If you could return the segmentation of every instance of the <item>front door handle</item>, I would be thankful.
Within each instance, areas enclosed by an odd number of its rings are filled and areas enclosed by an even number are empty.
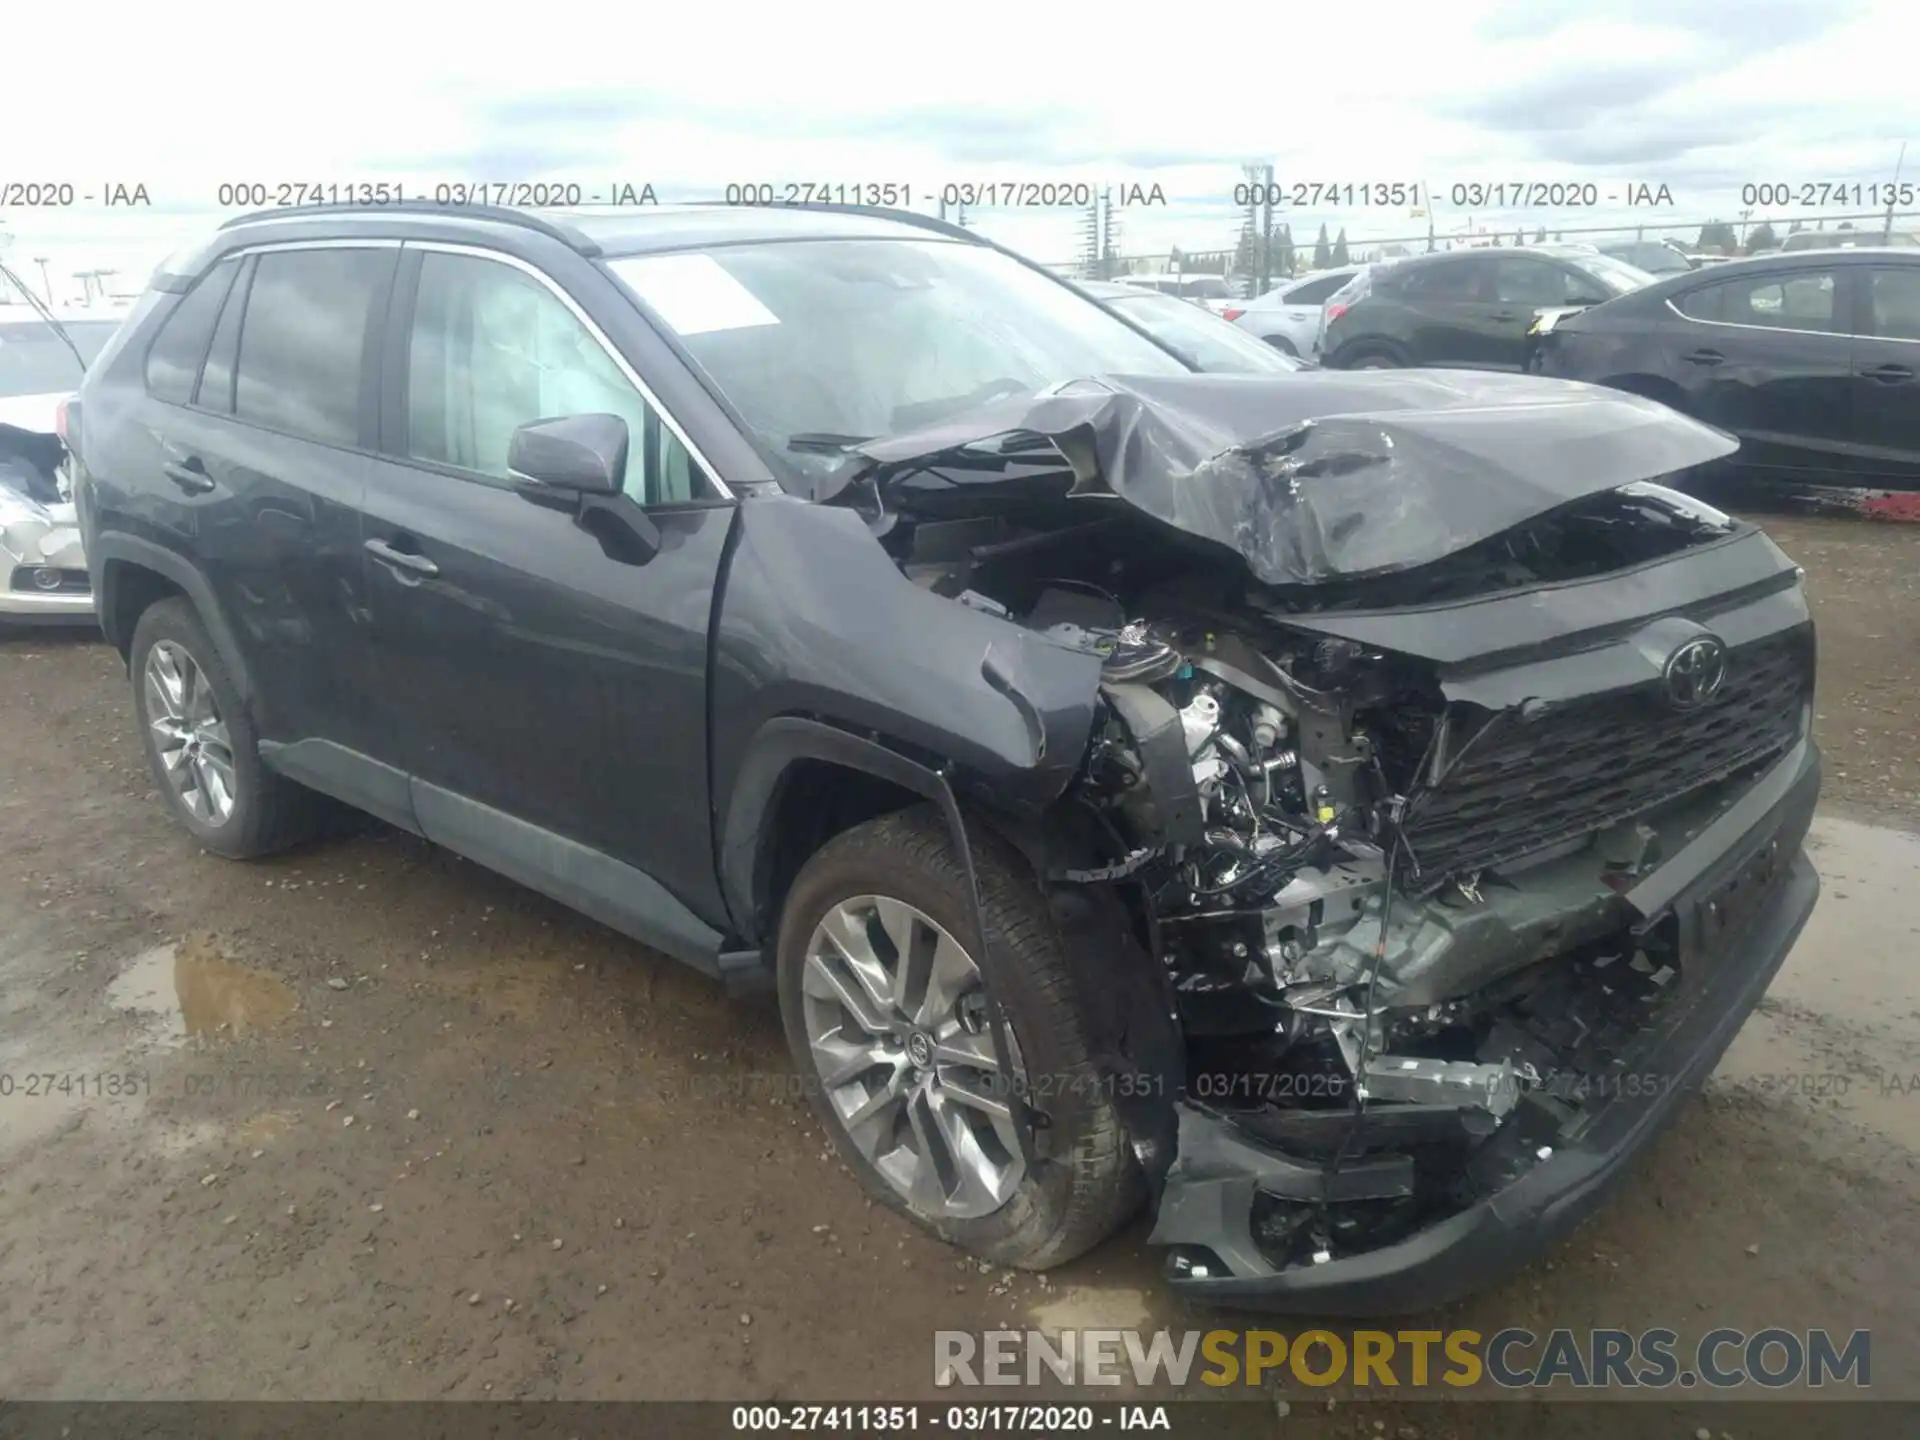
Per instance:
[[[1886,364],[1860,372],[1865,376],[1883,383],[1901,383],[1912,380],[1915,372],[1910,367],[1894,364]]]
[[[1717,365],[1723,362],[1724,358],[1723,354],[1717,351],[1709,349],[1701,349],[1693,352],[1684,357],[1686,361],[1693,364],[1709,366]]]
[[[207,474],[199,457],[190,457],[183,461],[167,462],[162,467],[162,474],[185,493],[192,494],[204,494],[215,488],[215,482]]]
[[[400,550],[379,539],[369,539],[364,542],[364,548],[378,560],[405,574],[422,577],[438,576],[439,568],[435,562],[421,554]]]
[[[1490,318],[1494,321],[1499,322],[1505,322],[1510,321],[1516,318],[1516,313],[1510,310],[1501,310],[1492,313]]]

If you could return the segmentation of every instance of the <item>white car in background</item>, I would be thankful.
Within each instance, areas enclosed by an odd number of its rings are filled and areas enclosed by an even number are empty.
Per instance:
[[[1364,264],[1320,271],[1279,284],[1256,299],[1238,303],[1223,310],[1222,316],[1288,355],[1311,359],[1323,307],[1327,299],[1367,268]]]
[[[91,623],[94,602],[71,497],[62,429],[66,404],[79,387],[85,369],[115,333],[127,313],[125,307],[94,307],[44,312],[32,304],[0,304],[0,627],[29,623]]]

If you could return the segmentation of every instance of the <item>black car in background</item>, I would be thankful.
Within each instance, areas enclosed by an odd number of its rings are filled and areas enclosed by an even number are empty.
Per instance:
[[[1535,368],[1543,374],[1604,384],[1661,401],[1737,436],[1742,446],[1728,463],[1750,478],[1842,487],[1916,489],[1920,480],[1920,252],[1866,247],[1758,257],[1679,276],[1554,323],[1540,340]]]
[[[1531,348],[1530,329],[1541,310],[1598,305],[1652,282],[1650,274],[1594,251],[1568,249],[1553,251],[1489,248],[1422,256],[1369,268],[1326,303],[1317,357],[1332,369],[1432,366],[1517,371],[1526,369]]]

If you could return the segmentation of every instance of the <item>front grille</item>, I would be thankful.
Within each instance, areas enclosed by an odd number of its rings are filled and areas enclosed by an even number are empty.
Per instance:
[[[1804,626],[1731,650],[1723,689],[1709,704],[1690,711],[1671,707],[1661,682],[1603,694],[1549,709],[1531,721],[1516,709],[1493,716],[1488,731],[1468,743],[1440,783],[1409,805],[1404,832],[1414,861],[1410,884],[1416,889],[1432,888],[1451,874],[1487,869],[1608,827],[1784,751],[1799,737],[1813,678],[1812,630]],[[1472,736],[1489,715],[1477,706],[1455,705],[1448,720],[1456,737]]]
[[[90,584],[88,570],[81,568],[57,568],[58,583],[50,586],[39,582],[51,567],[31,566],[18,566],[11,572],[11,589],[20,592],[51,594],[88,594]]]

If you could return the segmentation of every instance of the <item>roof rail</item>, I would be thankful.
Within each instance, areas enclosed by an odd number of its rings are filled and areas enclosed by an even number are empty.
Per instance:
[[[857,215],[896,221],[956,238],[1000,248],[984,237],[946,220],[909,210],[879,206],[822,202],[798,202],[757,207],[736,205],[723,201],[693,201],[688,204],[740,210],[754,208]]]
[[[527,211],[509,207],[480,204],[445,204],[422,199],[364,204],[347,203],[303,205],[251,211],[226,220],[218,228],[222,231],[257,222],[275,219],[313,218],[323,216],[375,216],[394,213],[470,218],[520,226],[549,236],[590,259],[603,253],[598,243],[575,227]]]

